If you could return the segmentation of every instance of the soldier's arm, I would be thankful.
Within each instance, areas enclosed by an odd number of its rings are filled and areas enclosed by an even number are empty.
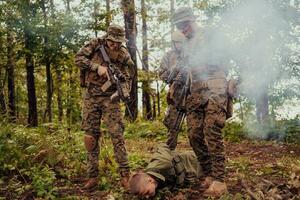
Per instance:
[[[158,72],[157,70],[159,76],[161,80],[166,81],[167,81],[168,77],[170,73],[170,67],[171,69],[169,58],[169,54],[165,54],[167,55],[164,55],[161,61],[160,68],[159,66]]]
[[[135,74],[134,73],[134,62],[133,62],[129,53],[125,47],[124,48],[126,49],[123,49],[124,57],[122,64],[123,66],[121,71],[125,79],[125,81],[127,84],[127,86],[130,92],[131,83],[133,78]]]
[[[93,38],[95,39],[92,39],[88,42],[79,50],[75,56],[75,64],[83,70],[89,70],[96,71],[98,67],[99,66],[94,65],[91,61],[92,56],[96,49],[97,49],[99,45],[99,41],[97,38]]]

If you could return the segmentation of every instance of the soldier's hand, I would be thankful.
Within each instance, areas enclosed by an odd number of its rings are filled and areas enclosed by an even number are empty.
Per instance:
[[[97,71],[97,72],[100,77],[107,76],[107,68],[105,66],[99,65]]]

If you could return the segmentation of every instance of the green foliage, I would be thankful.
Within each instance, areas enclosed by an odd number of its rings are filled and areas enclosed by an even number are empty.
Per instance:
[[[245,125],[245,124],[237,122],[230,122],[226,124],[222,131],[225,139],[226,139],[232,142],[238,142],[246,138],[255,139],[275,140],[279,141],[283,141],[287,143],[300,144],[300,123],[299,116],[294,119],[288,120],[275,121],[265,124],[261,125],[256,122],[252,122]]]
[[[140,138],[138,137],[147,138],[153,138],[161,140],[166,138],[167,129],[166,128],[162,123],[162,122],[157,120],[153,121],[146,121],[138,120],[133,123],[129,124],[128,125],[125,130],[125,137],[128,138]]]
[[[55,199],[57,189],[54,184],[57,176],[64,177],[68,177],[80,174],[83,169],[82,164],[85,157],[85,151],[82,141],[81,132],[74,128],[71,133],[65,125],[51,124],[44,124],[43,126],[36,128],[29,128],[22,126],[18,126],[11,124],[4,120],[0,124],[1,128],[0,133],[0,176],[3,177],[2,181],[9,183],[5,190],[12,191],[18,191],[13,194],[17,197],[30,189],[37,197],[41,197],[44,199]]]
[[[278,128],[285,132],[285,140],[287,143],[291,143],[300,144],[300,116],[298,116],[294,119],[290,120],[286,120],[279,122],[278,123]]]
[[[54,187],[55,175],[54,171],[50,168],[47,166],[43,166],[45,167],[34,167],[30,169],[30,177],[32,177],[32,186],[34,189],[34,190],[38,197],[44,197],[47,199],[55,199],[55,196],[54,196],[57,189],[58,188]]]
[[[241,123],[236,122],[232,122],[230,123],[226,123],[225,127],[223,128],[222,132],[224,136],[224,138],[232,142],[238,142],[245,138],[245,132],[244,125]]]

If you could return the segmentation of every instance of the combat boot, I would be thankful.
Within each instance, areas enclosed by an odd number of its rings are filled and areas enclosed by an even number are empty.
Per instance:
[[[98,185],[98,177],[92,177],[91,179],[90,177],[82,188],[84,190],[90,191],[95,190]]]
[[[207,197],[215,197],[217,198],[223,195],[224,194],[228,191],[227,188],[227,187],[225,182],[215,181],[217,180],[213,181],[209,187],[209,188],[204,191],[203,195]]]

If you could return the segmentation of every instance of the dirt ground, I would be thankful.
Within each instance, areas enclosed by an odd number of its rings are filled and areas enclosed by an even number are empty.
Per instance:
[[[300,167],[300,147],[281,143],[266,141],[248,141],[246,140],[239,143],[235,143],[225,142],[226,158],[226,169],[227,175],[226,182],[228,186],[229,193],[219,199],[271,199],[269,191],[279,198],[286,199],[300,199],[296,194],[300,191],[292,191],[289,185],[291,177],[295,168]],[[93,192],[86,192],[79,189],[85,180],[81,176],[68,181],[70,181],[68,186],[64,185],[64,181],[56,182],[59,189],[59,196],[63,199],[97,199],[101,200],[126,199],[134,199],[136,198],[126,194],[116,183],[113,189],[107,190],[101,190],[100,188]],[[186,189],[179,189],[172,191],[165,191],[159,192],[155,199],[182,200],[187,199],[189,200],[206,199],[200,195],[202,193],[186,187]],[[157,146],[157,142],[146,140],[141,140],[137,141],[131,140],[127,140],[127,146],[129,153],[138,152],[148,159],[153,151],[153,147]],[[178,146],[178,151],[190,150],[190,147],[183,138],[181,139]],[[280,196],[282,193],[291,193],[292,196]]]

